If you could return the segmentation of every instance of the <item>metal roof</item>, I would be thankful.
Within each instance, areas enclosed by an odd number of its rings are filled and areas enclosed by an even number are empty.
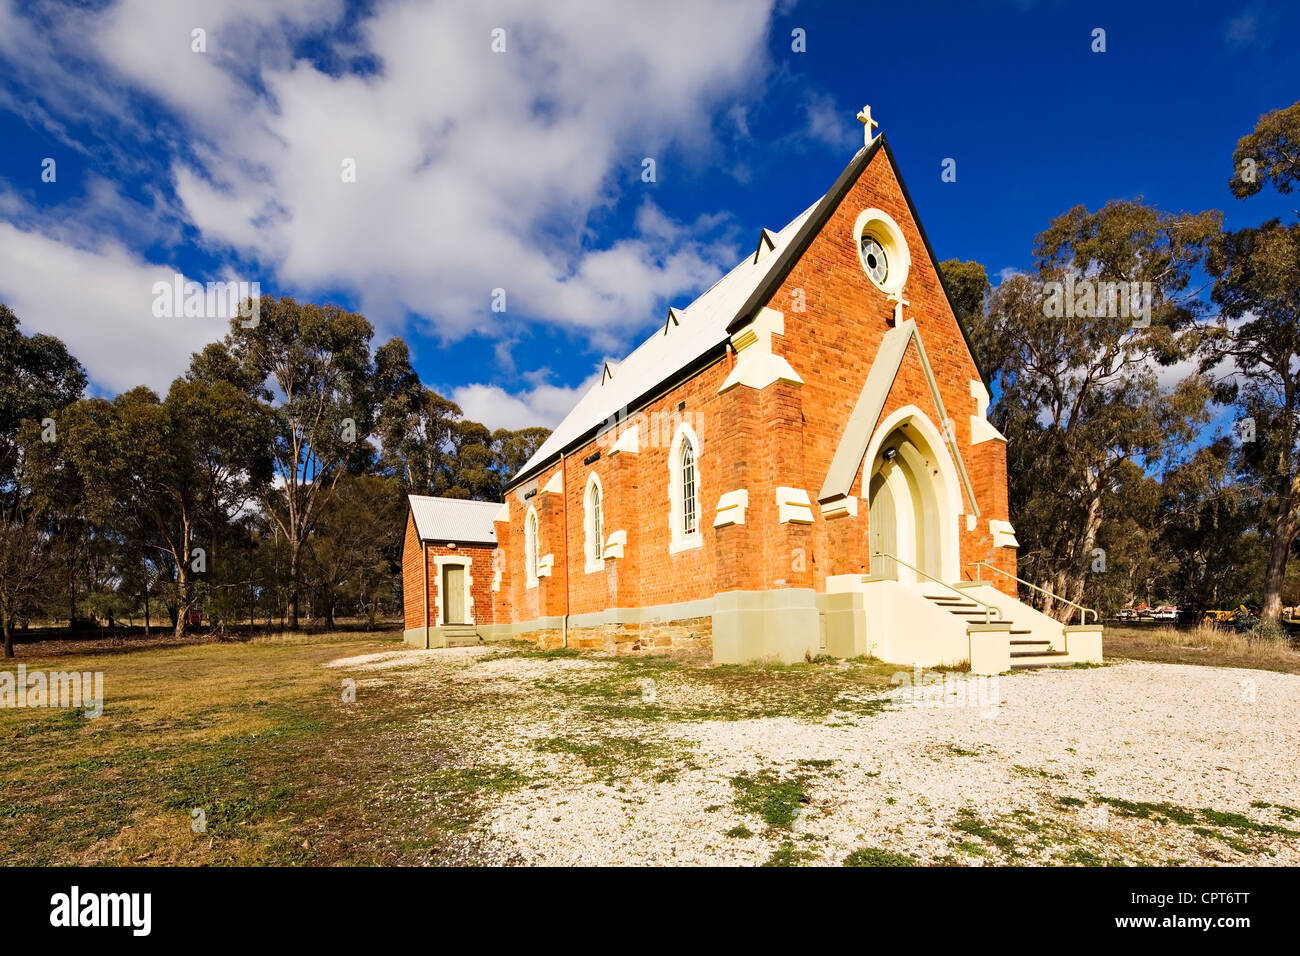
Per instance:
[[[494,520],[501,508],[501,503],[416,495],[408,495],[418,537],[421,541],[442,542],[454,542],[497,543]]]
[[[513,486],[607,421],[612,423],[619,413],[635,411],[634,404],[658,386],[673,379],[727,340],[730,334],[746,323],[780,284],[877,153],[883,148],[951,309],[951,301],[931,245],[886,138],[882,132],[857,152],[830,190],[777,234],[762,237],[773,244],[766,254],[751,254],[684,310],[677,310],[677,323],[669,321],[606,376],[585,395],[523,467],[510,479]],[[986,389],[989,385],[961,317],[952,311]],[[768,243],[760,240],[760,253]]]
[[[756,259],[754,251],[686,308],[675,310],[677,322],[665,322],[622,362],[607,366],[612,375],[602,375],[517,474],[522,477],[595,428],[625,410],[630,410],[637,400],[728,339],[727,325],[735,318],[736,313],[778,261],[780,252],[816,207],[815,203],[775,235],[775,248]]]

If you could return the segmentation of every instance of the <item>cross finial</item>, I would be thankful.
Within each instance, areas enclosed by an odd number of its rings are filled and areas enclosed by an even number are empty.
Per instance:
[[[872,134],[872,130],[879,127],[879,123],[871,118],[871,109],[869,105],[865,105],[857,115],[857,120],[864,124],[864,146],[870,146],[873,138]]]

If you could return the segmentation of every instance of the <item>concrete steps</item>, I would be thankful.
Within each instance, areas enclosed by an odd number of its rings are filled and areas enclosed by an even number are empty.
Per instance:
[[[1019,615],[995,604],[996,614],[990,617],[985,628],[986,607],[973,600],[961,598],[954,594],[924,594],[928,601],[967,623],[969,630],[1007,628],[1009,632],[1010,665],[1014,670],[1056,666],[1070,663],[1072,659],[1065,647],[1065,629],[1052,620],[1050,631],[1057,632],[1045,637],[1042,622],[1026,620],[1023,624],[1016,617],[1027,617],[1025,610],[1039,617],[1043,617],[1027,607]],[[1024,606],[1015,601],[1018,610]]]
[[[443,625],[438,629],[440,634],[446,638],[445,647],[476,646],[483,643],[474,625]]]

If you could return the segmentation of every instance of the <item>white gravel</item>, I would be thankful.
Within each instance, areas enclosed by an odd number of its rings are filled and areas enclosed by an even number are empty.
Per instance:
[[[1103,668],[1022,672],[996,679],[997,707],[961,706],[952,698],[937,706],[912,706],[905,700],[870,716],[837,715],[818,721],[782,717],[736,721],[582,721],[563,712],[524,715],[482,745],[479,761],[512,766],[538,782],[506,794],[479,820],[481,844],[487,859],[545,865],[757,864],[787,843],[801,850],[804,863],[840,864],[853,851],[867,846],[927,862],[974,864],[1064,862],[1300,864],[1300,843],[1294,835],[1235,827],[1201,811],[1241,813],[1257,823],[1300,830],[1300,820],[1264,804],[1300,807],[1300,676],[1261,671],[1122,661]],[[596,772],[570,753],[539,752],[534,742],[568,732],[588,740],[629,736],[668,748],[665,763],[609,773]],[[768,827],[758,814],[737,809],[733,777],[766,773],[777,779],[800,778],[809,800],[790,827]],[[461,676],[491,676],[510,681],[553,680],[613,664],[589,659],[490,658],[456,664]],[[1170,805],[1164,812],[1131,807],[1107,801]],[[427,662],[440,668],[452,662],[445,656]],[[754,835],[726,835],[741,826]]]

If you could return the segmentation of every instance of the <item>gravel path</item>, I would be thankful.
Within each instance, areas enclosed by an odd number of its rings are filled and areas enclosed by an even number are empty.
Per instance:
[[[1025,672],[994,679],[983,702],[967,706],[952,696],[919,704],[897,691],[890,706],[869,715],[834,714],[820,721],[783,717],[744,720],[587,722],[571,709],[548,707],[497,723],[474,759],[517,769],[535,783],[501,795],[477,823],[486,861],[556,865],[757,864],[773,859],[838,866],[855,850],[876,850],[928,864],[1149,863],[1300,865],[1300,687],[1300,676],[1260,671],[1122,661],[1102,668]],[[457,668],[451,680],[510,681],[512,691],[619,667],[597,659],[542,660],[491,656],[427,657],[400,674],[411,680],[429,679],[429,668]],[[568,733],[607,749],[609,764],[593,766],[593,755],[538,745]],[[649,749],[625,760],[618,746],[631,738]],[[795,793],[792,821],[779,812]]]

